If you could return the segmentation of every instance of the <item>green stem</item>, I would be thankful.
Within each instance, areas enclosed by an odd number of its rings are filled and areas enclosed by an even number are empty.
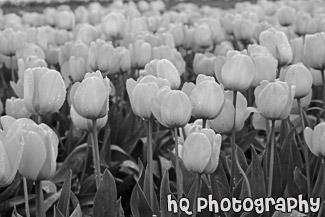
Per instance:
[[[201,191],[202,180],[201,176],[202,175],[198,173],[197,175],[198,177],[197,187],[196,185],[194,196],[193,199],[193,215],[191,216],[196,217],[197,213],[197,201],[196,199],[198,198]]]
[[[311,182],[310,171],[309,158],[308,153],[308,149],[306,144],[302,144],[305,142],[301,141],[302,149],[303,149],[303,153],[306,165],[307,184],[308,195],[307,198],[309,199],[311,195]],[[304,120],[303,109],[301,103],[301,99],[299,98],[297,99],[299,112],[301,121],[302,128],[304,131],[305,127],[305,123]]]
[[[175,154],[176,168],[177,190],[178,199],[179,201],[182,196],[182,189],[180,175],[181,171],[180,170],[179,157],[178,152],[179,154],[178,145],[178,134],[176,126],[174,129],[175,143]]]
[[[91,143],[92,138],[90,133],[89,135],[88,133],[88,137],[87,140],[88,140],[87,144],[86,153],[86,157],[83,165],[83,169],[80,177],[80,182],[82,182],[84,180],[87,167],[88,163],[89,147]]]
[[[271,145],[269,146],[271,146],[269,162],[269,172],[268,189],[268,196],[269,198],[272,194],[272,189],[273,175],[274,161],[275,143],[275,124],[275,120],[272,120],[271,133],[270,141]]]
[[[41,181],[35,181],[35,185],[36,201],[36,217],[43,217],[47,216],[45,214],[44,199],[43,194]]]
[[[13,65],[13,56],[10,56],[11,70],[11,78],[13,82],[16,82],[16,78]]]
[[[325,120],[325,70],[324,69],[320,72],[322,73],[323,87],[323,110],[324,108],[323,113],[323,117]]]
[[[206,119],[202,119],[202,128],[206,128],[206,124],[207,120]]]
[[[100,162],[99,152],[98,141],[98,135],[97,128],[96,119],[93,119],[92,122],[92,136],[93,142],[92,146],[93,154],[93,158],[95,170],[96,188],[97,190],[99,187],[101,179]]]
[[[23,179],[24,197],[25,201],[25,208],[26,216],[29,217],[30,217],[29,201],[28,192],[27,185],[27,181],[25,177],[22,177]]]
[[[154,196],[153,191],[154,193],[153,176],[153,156],[152,139],[152,121],[150,118],[147,122],[147,142],[148,146],[147,153],[147,161],[149,169],[149,182],[150,200],[150,207],[153,208],[153,202]]]
[[[231,168],[231,173],[230,188],[231,192],[233,191],[236,183],[235,176],[235,142],[236,136],[235,138],[236,128],[236,107],[237,95],[237,91],[233,91],[233,100],[234,112],[233,127],[231,132],[231,136],[230,140],[231,142],[231,151],[232,149],[231,156],[232,161]]]

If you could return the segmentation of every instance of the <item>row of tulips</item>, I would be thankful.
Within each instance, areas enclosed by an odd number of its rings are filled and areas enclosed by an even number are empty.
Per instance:
[[[35,195],[35,216],[80,216],[88,214],[95,216],[182,216],[181,210],[176,214],[167,211],[167,195],[173,193],[176,200],[186,197],[190,199],[193,216],[208,216],[212,213],[197,213],[195,198],[211,194],[218,200],[224,198],[297,197],[299,193],[305,198],[322,197],[321,208],[316,215],[322,216],[325,190],[321,183],[325,180],[324,149],[322,145],[324,139],[325,65],[324,3],[320,1],[306,2],[302,1],[274,2],[260,0],[257,4],[239,3],[231,11],[205,6],[200,8],[192,4],[180,4],[167,12],[163,1],[113,2],[108,8],[96,3],[77,7],[73,12],[67,5],[44,9],[43,13],[31,12],[0,14],[0,61],[2,65],[0,113],[5,113],[1,117],[0,152],[0,199],[14,199],[10,209],[20,205],[15,199],[19,192],[11,193],[22,178],[25,210],[18,210],[29,216],[30,192]],[[222,216],[259,216],[255,211],[248,213],[218,213]],[[262,216],[274,215],[272,210]],[[65,180],[61,190],[55,190]],[[322,91],[318,91],[318,86],[323,86]],[[136,119],[133,113],[143,120]],[[13,215],[19,216],[15,209]]]

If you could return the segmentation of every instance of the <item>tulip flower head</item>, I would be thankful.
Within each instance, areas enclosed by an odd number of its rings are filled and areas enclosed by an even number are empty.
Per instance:
[[[179,90],[172,90],[168,87],[165,86],[157,91],[155,98],[152,101],[152,112],[156,119],[164,126],[169,128],[182,127],[186,125],[190,119],[192,111],[191,103],[187,95],[183,92]]]
[[[106,76],[104,79],[100,71],[97,71],[92,73],[87,73],[82,81],[76,83],[72,86],[71,93],[71,98],[72,104],[76,112],[81,116],[87,119],[93,119],[91,120],[102,118],[106,116],[108,112],[109,108],[109,96],[111,89],[110,85],[110,81]]]
[[[312,153],[316,156],[324,158],[325,156],[325,145],[324,147],[325,139],[325,123],[323,122],[322,122],[315,126],[314,130],[308,127],[305,128],[304,133],[304,137],[307,145]]]
[[[126,28],[126,20],[123,14],[115,12],[111,12],[104,17],[102,23],[102,30],[107,39],[112,40],[116,40],[121,39],[124,37]]]
[[[207,76],[200,74],[197,78],[196,85],[190,85],[193,86],[188,88],[191,90],[186,90],[191,102],[192,106],[192,116],[197,118],[208,119],[213,119],[217,117],[221,111],[223,107],[225,100],[224,90],[222,85],[220,85],[215,81],[213,77]],[[189,85],[189,82],[184,84],[185,88]]]
[[[14,56],[17,50],[21,49],[25,44],[26,42],[26,37],[25,33],[19,31],[15,31],[11,28],[8,28],[3,31],[0,32],[0,53],[4,55],[5,56]]]
[[[322,33],[311,34],[307,34],[305,38],[304,49],[304,56],[306,64],[311,67],[318,70],[322,70],[325,69],[325,32],[320,32]]]
[[[32,114],[26,108],[24,103],[24,99],[17,98],[13,97],[9,98],[6,101],[5,106],[6,114],[12,117],[17,118],[29,118]]]
[[[276,80],[275,82],[263,81],[261,83],[254,91],[256,104],[259,111],[263,117],[268,119],[275,120],[282,120],[288,117],[290,113],[295,94],[295,86],[289,87],[287,83]]]
[[[53,70],[43,67],[36,67],[27,69],[24,74],[24,101],[26,109],[33,114],[38,115],[47,115],[56,112],[60,109],[64,102],[66,96],[66,92],[65,85],[63,79],[61,75],[58,71]]]
[[[216,134],[210,129],[202,129],[198,131],[191,133],[186,139],[183,146],[182,151],[182,159],[185,167],[194,172],[201,174],[209,174],[214,172],[218,166],[221,143],[222,138],[220,134]]]

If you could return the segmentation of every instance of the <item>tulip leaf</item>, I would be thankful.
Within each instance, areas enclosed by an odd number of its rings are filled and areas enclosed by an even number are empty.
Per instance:
[[[279,155],[277,149],[276,145],[275,147],[274,154],[274,170],[273,174],[272,191],[272,195],[273,195],[277,197],[281,197],[282,195],[283,190],[281,178],[282,176],[281,171],[281,167]]]
[[[121,199],[120,197],[118,201],[117,201],[119,209],[118,214],[117,212],[117,217],[125,217],[124,211],[121,203]]]
[[[82,217],[82,213],[79,203],[76,208],[74,210],[70,216],[71,217]]]
[[[60,167],[59,167],[51,181],[55,183],[61,182],[65,180],[66,173],[70,170],[72,171],[72,175],[75,175],[81,171],[83,167],[82,166],[87,156],[87,149],[88,143],[85,143],[81,145],[76,147],[68,156]]]
[[[17,211],[16,206],[14,206],[14,211],[13,209],[12,217],[22,217]]]
[[[256,137],[257,135],[257,131],[255,130],[253,131],[251,131],[244,135],[243,136],[238,144],[238,148],[239,146],[244,152],[249,148],[253,141]]]
[[[11,184],[0,194],[0,201],[6,201],[7,199],[8,198],[12,196],[17,189],[21,182],[21,179],[19,174],[17,173],[15,178]]]
[[[263,169],[261,165],[261,163],[257,154],[253,146],[251,146],[252,159],[252,163],[251,164],[252,168],[248,174],[247,174],[250,184],[252,192],[251,191],[253,200],[254,199],[264,197],[266,197],[266,191],[264,179]]]
[[[300,169],[296,167],[294,171],[294,181],[302,194],[304,195],[308,192],[307,187],[307,179],[302,173]]]
[[[325,163],[322,163],[320,168],[318,176],[316,182],[312,191],[312,197],[317,198],[315,197],[320,197],[322,198],[321,201],[324,201],[325,195],[324,182],[325,184]]]
[[[52,207],[54,203],[58,200],[61,194],[61,191],[53,193],[49,196],[49,198],[48,196],[44,202],[45,211],[46,211]]]
[[[133,216],[136,217],[152,217],[153,213],[152,209],[151,209],[149,204],[143,192],[138,183],[134,186],[134,188],[131,197],[131,211]],[[141,212],[141,216],[140,214]]]
[[[149,170],[148,165],[146,168],[144,181],[143,190],[145,195],[148,200],[149,200],[150,196],[150,192],[149,179]],[[159,213],[159,205],[155,191],[153,191],[153,197],[154,197],[153,200],[153,207],[151,207],[154,213]],[[154,188],[153,190],[155,189],[155,186],[152,187]],[[154,181],[153,184],[154,186]]]
[[[218,188],[217,186],[217,182],[219,182],[223,184],[227,188],[229,188],[229,184],[223,166],[221,159],[215,171],[215,172],[210,175],[211,179],[211,183],[212,193],[215,198],[220,200],[223,198],[219,198]],[[223,157],[225,157],[224,154]],[[221,158],[221,155],[220,156]]]
[[[118,212],[119,208],[117,202],[117,193],[116,186],[114,178],[107,168],[103,174],[103,178],[95,196],[93,210],[93,216],[96,217],[100,217],[104,216],[111,217],[115,217]]]
[[[219,191],[219,198],[227,198],[231,200],[232,196],[229,190],[230,189],[225,188],[222,183],[218,182],[217,181],[217,186],[219,190],[218,193]],[[232,209],[228,212],[224,212],[224,213],[226,217],[230,217],[234,215],[235,214]],[[220,203],[220,200],[219,201]]]
[[[169,174],[168,170],[166,170],[163,176],[160,188],[160,203],[161,217],[175,217],[179,216],[176,214],[178,213],[168,212],[168,199],[167,201],[169,194],[171,199],[176,201],[176,198],[172,194],[170,190],[169,184]]]
[[[58,208],[57,206],[54,206],[54,217],[64,217],[64,216]]]
[[[66,179],[62,187],[61,192],[61,193],[57,207],[58,210],[66,217],[70,216],[69,215],[70,201],[71,183],[71,179],[72,173],[70,169],[70,172],[67,174]]]

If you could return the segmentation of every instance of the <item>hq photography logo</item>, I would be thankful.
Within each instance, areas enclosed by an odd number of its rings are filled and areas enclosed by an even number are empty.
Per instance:
[[[311,198],[308,200],[303,199],[302,194],[298,195],[298,198],[290,197],[285,198],[281,197],[275,199],[271,197],[252,199],[253,198],[246,198],[242,200],[235,198],[224,198],[219,201],[215,200],[211,193],[208,198],[200,197],[196,198],[196,213],[199,213],[207,209],[211,212],[215,213],[232,211],[237,213],[242,211],[246,212],[250,212],[255,211],[258,215],[273,210],[285,213],[291,213],[294,209],[302,213],[315,213],[319,211],[321,203],[321,198]],[[179,200],[179,201],[172,199],[172,195],[168,193],[167,198],[167,211],[169,212],[176,213],[180,210],[188,215],[192,215],[195,210],[191,210],[191,203],[189,199],[184,197]]]

